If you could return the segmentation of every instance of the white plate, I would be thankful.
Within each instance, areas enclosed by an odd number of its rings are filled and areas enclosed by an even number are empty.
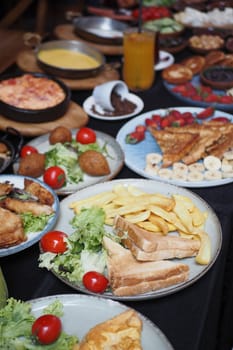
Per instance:
[[[166,68],[173,64],[175,60],[173,55],[168,52],[160,50],[159,53],[159,62],[155,65],[155,69],[157,70],[161,70]]]
[[[71,219],[74,217],[74,211],[68,207],[72,202],[93,196],[102,192],[109,191],[117,184],[128,185],[132,185],[148,193],[156,193],[156,192],[170,196],[172,194],[179,193],[189,197],[197,206],[200,210],[208,213],[208,217],[206,223],[205,231],[209,234],[211,241],[211,260],[209,265],[200,265],[196,263],[194,258],[190,258],[182,259],[182,262],[186,264],[190,267],[190,274],[189,278],[186,282],[182,283],[152,292],[133,296],[118,297],[109,292],[100,295],[105,298],[110,298],[118,300],[134,300],[151,299],[171,294],[176,292],[194,283],[208,271],[215,261],[221,248],[222,240],[222,236],[221,227],[217,217],[209,205],[197,195],[186,189],[171,185],[151,180],[139,179],[120,179],[94,185],[79,191],[78,192],[67,197],[60,202],[61,214],[56,225],[55,229],[60,230],[68,234],[72,234],[74,230],[70,224]],[[60,280],[77,290],[90,294],[95,294],[88,291],[80,284],[71,283],[66,279],[53,272]],[[106,229],[110,230],[112,229],[106,226]]]
[[[99,323],[104,322],[113,317],[121,313],[130,309],[126,306],[118,302],[90,296],[73,294],[69,294],[65,295],[57,295],[40,298],[28,301],[32,304],[32,313],[38,318],[42,313],[43,309],[56,300],[62,301],[64,314],[61,318],[64,331],[69,334],[77,336],[80,341],[90,329]],[[139,316],[142,320],[143,324],[142,335],[142,346],[144,350],[152,350],[156,349],[163,350],[172,350],[173,348],[168,340],[158,327],[142,314],[138,312]]]
[[[165,109],[160,109],[158,110],[153,110],[140,115],[125,123],[118,133],[116,139],[121,146],[125,154],[125,163],[131,170],[140,175],[146,178],[148,178],[162,181],[181,186],[188,187],[196,188],[205,187],[211,187],[225,184],[233,182],[233,178],[229,178],[217,180],[202,181],[194,182],[178,180],[173,180],[171,179],[167,180],[163,179],[157,175],[151,175],[144,171],[146,163],[146,154],[155,152],[162,153],[159,146],[152,135],[147,130],[145,139],[141,142],[134,145],[125,143],[125,139],[126,135],[134,130],[136,126],[140,124],[144,124],[146,118],[150,118],[154,114],[163,114],[165,111]],[[197,113],[203,110],[203,108],[195,107],[177,107],[168,109],[175,109],[181,112],[186,112]],[[213,117],[224,116],[228,118],[233,122],[233,116],[225,112],[220,111],[216,110]]]
[[[95,131],[97,136],[97,141],[100,146],[106,145],[106,148],[109,156],[107,158],[111,172],[105,176],[91,176],[84,174],[83,180],[76,184],[68,184],[61,188],[56,190],[57,195],[65,195],[70,194],[78,190],[96,183],[106,181],[115,177],[123,166],[124,162],[124,155],[122,150],[118,143],[114,138],[107,134],[103,133],[99,131]],[[49,134],[45,134],[38,137],[29,142],[28,145],[34,146],[40,153],[44,153],[49,150],[50,146],[49,141]],[[18,169],[18,162],[15,162],[13,166],[14,173],[17,173]],[[74,137],[78,129],[73,129],[72,132],[73,137]]]
[[[43,231],[31,233],[27,234],[28,239],[24,242],[15,246],[0,249],[0,257],[11,255],[21,251],[31,246],[40,240],[41,237],[47,232],[53,229],[54,226],[58,218],[59,214],[59,201],[57,196],[53,190],[48,186],[44,183],[39,180],[33,179],[29,177],[22,176],[16,175],[0,175],[0,181],[1,183],[7,181],[13,183],[15,187],[22,188],[24,187],[24,179],[27,178],[33,180],[33,181],[38,183],[44,187],[49,191],[51,192],[54,198],[54,203],[52,207],[53,207],[54,211],[54,216],[49,220],[47,224],[44,228]]]
[[[93,96],[88,97],[84,102],[83,104],[83,108],[88,115],[94,118],[102,120],[107,120],[112,121],[126,119],[130,117],[134,116],[141,112],[144,107],[144,104],[141,98],[140,99],[137,95],[130,93],[129,94],[127,98],[130,101],[136,104],[137,107],[136,108],[133,113],[128,114],[124,115],[116,116],[107,116],[96,114],[97,113],[93,112],[92,107],[95,103]]]

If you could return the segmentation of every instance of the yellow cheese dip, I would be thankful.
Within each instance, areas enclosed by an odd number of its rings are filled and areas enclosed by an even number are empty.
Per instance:
[[[47,64],[61,68],[74,69],[91,69],[96,68],[100,65],[98,61],[95,59],[91,57],[86,54],[75,51],[63,49],[51,49],[49,50],[43,50],[39,52],[38,57],[41,61]]]

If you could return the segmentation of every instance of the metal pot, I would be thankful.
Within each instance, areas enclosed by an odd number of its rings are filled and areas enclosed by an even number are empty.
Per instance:
[[[108,17],[94,16],[86,16],[82,17],[77,17],[73,19],[74,31],[76,34],[85,39],[99,44],[116,45],[122,45],[123,41],[123,31],[129,27],[128,23],[124,23],[117,20],[112,19]]]
[[[9,126],[0,138],[0,143],[4,144],[8,150],[7,155],[6,157],[0,156],[0,173],[1,173],[7,169],[12,163],[16,161],[16,160],[19,156],[20,151],[24,141],[24,139],[21,133],[17,130]],[[14,135],[14,141],[13,143],[12,139]]]
[[[90,77],[95,76],[101,71],[105,63],[105,59],[104,55],[94,48],[84,43],[73,40],[55,40],[39,44],[36,49],[36,56],[37,62],[41,69],[46,72],[54,75],[60,77],[72,79],[82,78],[86,78]],[[88,69],[75,69],[77,68],[72,69],[59,67],[48,64],[39,59],[39,55],[42,50],[51,50],[54,49],[63,49],[78,52],[89,56],[95,59],[98,63],[97,67]]]

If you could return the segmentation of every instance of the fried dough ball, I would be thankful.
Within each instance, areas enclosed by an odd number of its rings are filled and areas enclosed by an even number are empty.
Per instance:
[[[106,175],[110,173],[110,168],[108,163],[106,159],[103,155],[103,154],[97,151],[93,150],[89,150],[84,152],[80,155],[78,160],[80,167],[83,171],[89,175],[94,176],[101,176]]]
[[[45,169],[45,154],[37,153],[32,153],[23,158],[20,159],[19,164],[18,174],[28,176],[34,177],[35,178],[40,176],[44,173]]]
[[[49,140],[50,144],[52,144],[70,142],[72,141],[72,135],[71,130],[64,126],[59,126],[52,130],[49,136]]]

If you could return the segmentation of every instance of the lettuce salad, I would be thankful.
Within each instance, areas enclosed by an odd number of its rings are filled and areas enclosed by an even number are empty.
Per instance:
[[[102,273],[106,273],[106,262],[107,254],[102,245],[103,235],[112,235],[106,231],[104,226],[105,218],[105,213],[103,209],[98,207],[92,207],[90,208],[83,208],[78,215],[77,213],[72,219],[71,224],[75,231],[67,238],[68,249],[62,254],[58,254],[47,252],[40,254],[39,261],[39,267],[46,268],[67,279],[71,282],[80,283],[84,274],[88,271],[96,271]]]
[[[62,331],[59,337],[55,342],[48,345],[41,345],[37,343],[31,332],[32,325],[36,318],[32,312],[32,305],[28,302],[19,301],[13,298],[9,298],[5,307],[0,309],[0,350],[72,350],[73,346],[78,342],[78,338],[75,336],[69,335]],[[63,304],[59,300],[55,300],[43,310],[43,314],[53,314],[60,318],[63,314]]]

